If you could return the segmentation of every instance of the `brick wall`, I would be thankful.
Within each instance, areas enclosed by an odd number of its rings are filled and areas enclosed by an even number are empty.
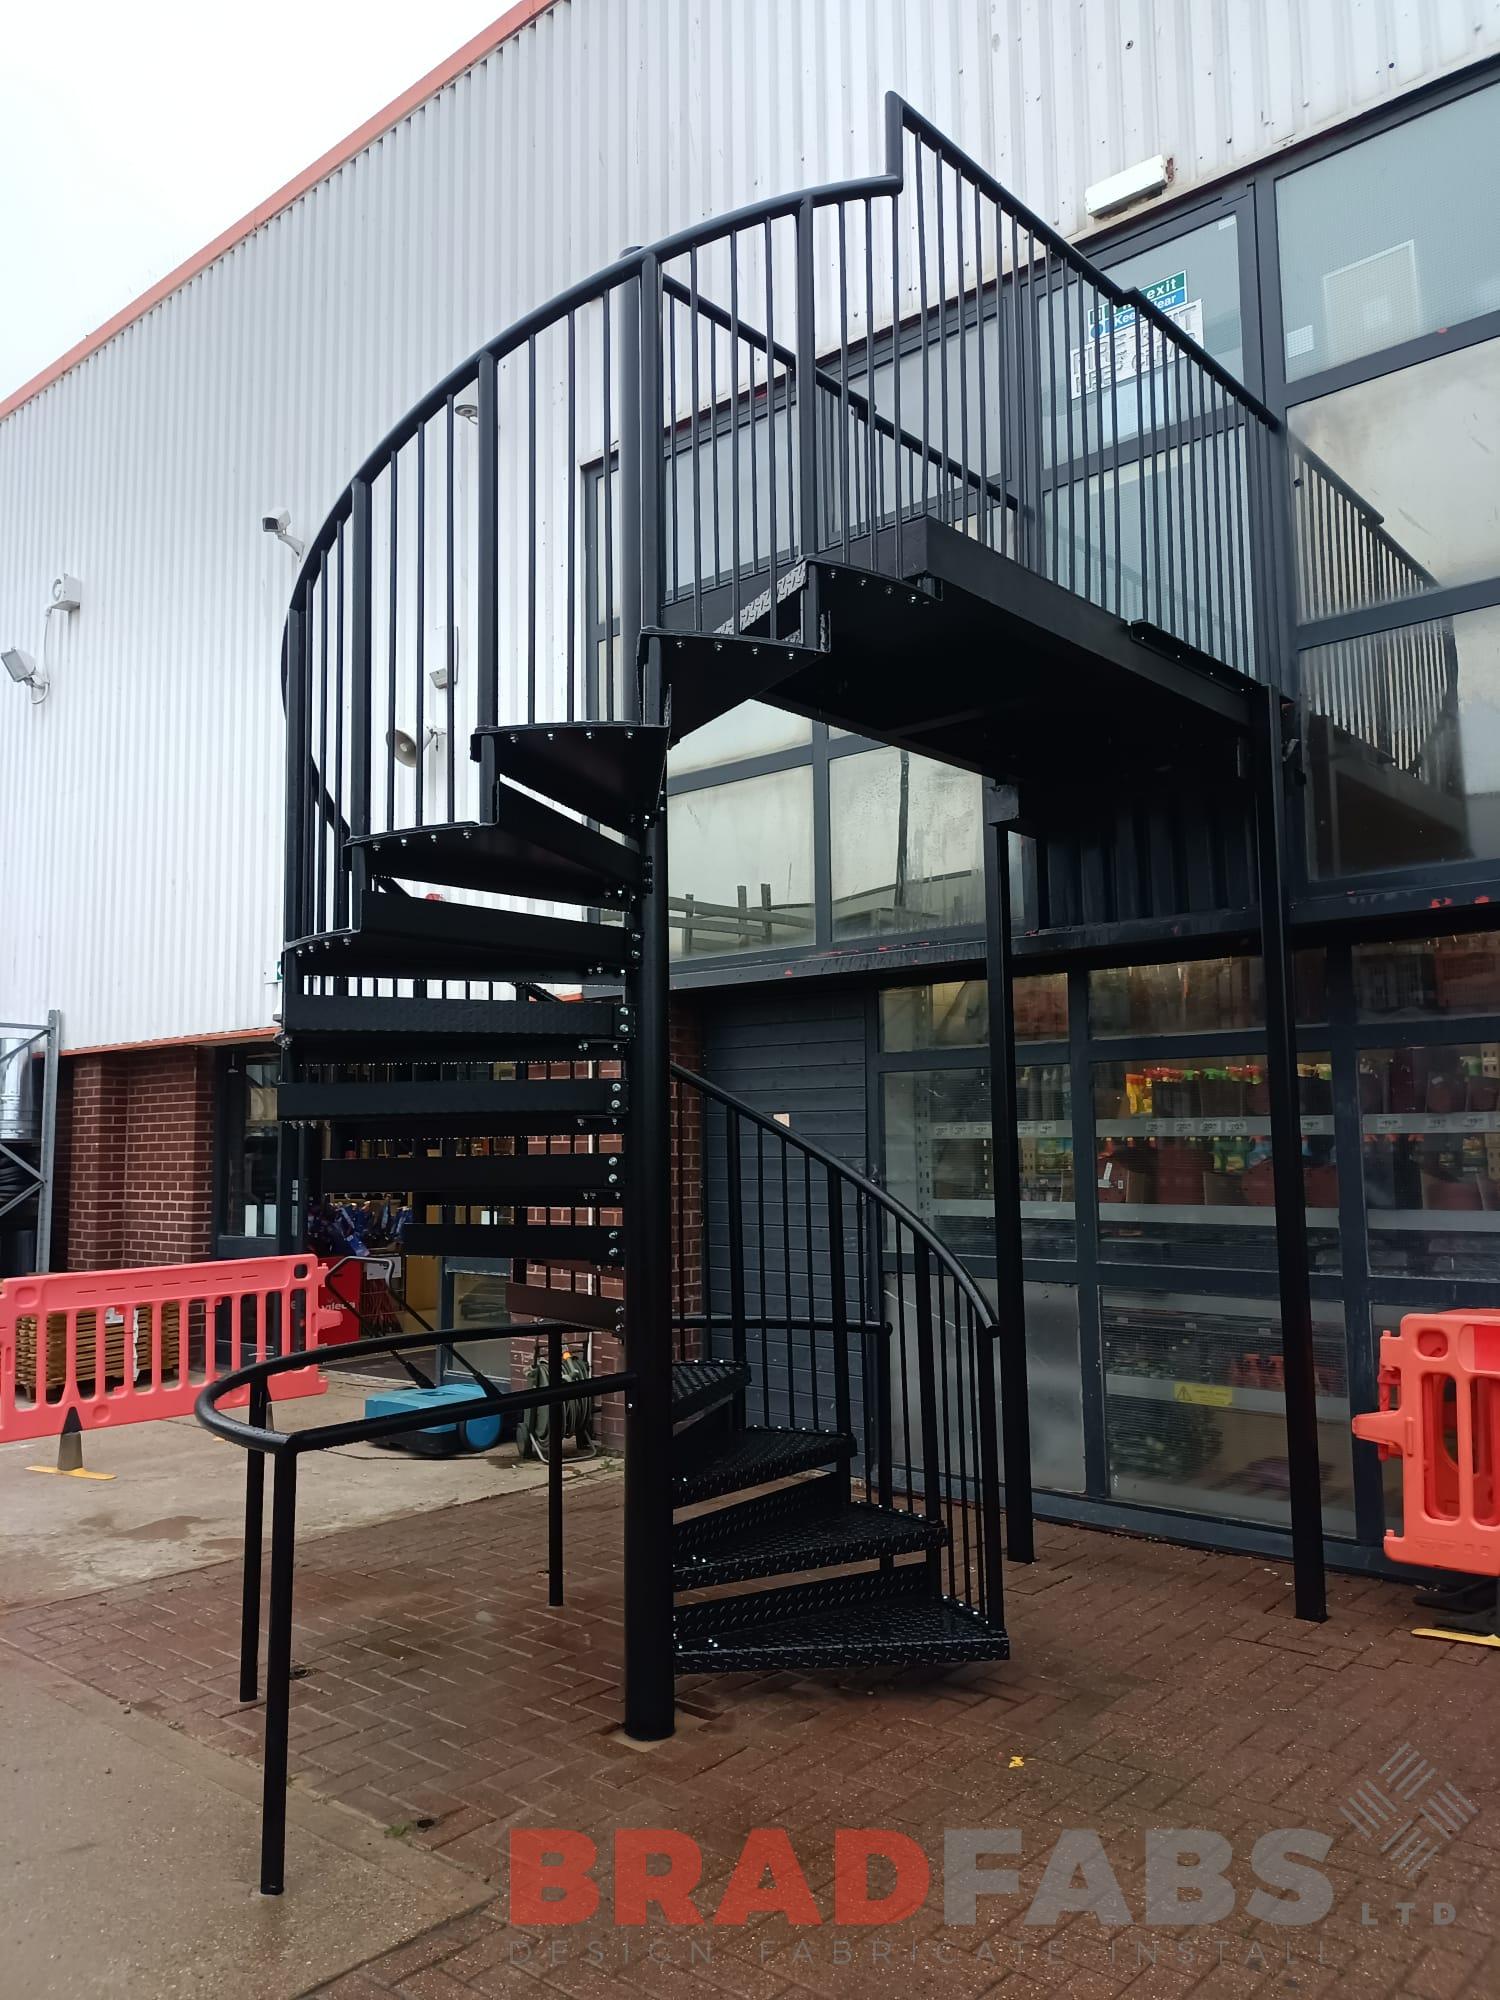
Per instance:
[[[695,1096],[674,1094],[671,1179],[673,1207],[673,1308],[691,1312],[702,1310],[702,1222],[703,1210],[701,1104]],[[673,1002],[670,1030],[671,1060],[702,1071],[702,1031],[697,1009],[690,1001]],[[612,1330],[594,1329],[591,1339],[593,1373],[610,1374],[624,1366],[624,1344]],[[610,1451],[624,1448],[624,1400],[616,1395],[602,1400],[598,1415],[599,1441]],[[558,1319],[567,1317],[566,1296],[574,1277],[569,1267],[532,1265],[526,1271],[529,1283],[559,1289]],[[519,1387],[530,1362],[530,1349],[518,1341],[512,1345],[512,1382]],[[623,1298],[624,1279],[603,1275],[598,1290],[607,1299]],[[620,1211],[600,1210],[599,1221],[606,1225],[617,1225],[624,1219]],[[568,1220],[570,1211],[553,1210],[553,1221]],[[556,1140],[553,1147],[567,1149],[568,1140]],[[531,1211],[534,1220],[541,1221],[543,1211]],[[600,1066],[600,1075],[611,1073],[608,1064]],[[567,1074],[564,1065],[554,1073]]]
[[[56,1201],[59,1227],[53,1267],[82,1270],[193,1262],[213,1255],[214,1056],[208,1049],[179,1045],[168,1049],[106,1052],[67,1058],[59,1109],[61,1139]]]

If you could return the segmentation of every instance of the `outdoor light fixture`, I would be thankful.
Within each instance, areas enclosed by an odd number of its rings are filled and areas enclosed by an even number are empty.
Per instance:
[[[419,760],[419,750],[415,737],[408,731],[398,728],[387,732],[387,742],[397,763],[406,768],[415,768]],[[446,735],[445,729],[436,725],[428,725],[425,732],[423,750],[429,750]]]
[[[18,647],[5,649],[0,655],[6,670],[14,682],[30,687],[33,705],[38,704],[45,699],[49,689],[49,683],[44,669],[39,669],[33,655]]]
[[[1099,218],[1113,213],[1135,202],[1160,194],[1172,179],[1173,163],[1167,156],[1156,155],[1088,187],[1085,192],[1085,207],[1090,218]]]
[[[262,516],[261,523],[263,532],[273,535],[291,549],[299,560],[305,555],[305,544],[289,532],[290,515],[288,510],[282,508],[276,512]]]

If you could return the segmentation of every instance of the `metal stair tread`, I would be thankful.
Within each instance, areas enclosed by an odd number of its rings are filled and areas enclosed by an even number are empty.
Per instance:
[[[773,1614],[762,1621],[717,1633],[704,1629],[676,1641],[677,1673],[712,1671],[771,1671],[783,1669],[856,1669],[881,1666],[944,1665],[1009,1658],[1010,1647],[1005,1632],[964,1607],[940,1597],[878,1600],[789,1617]]]
[[[466,1135],[518,1132],[536,1136],[573,1132],[596,1121],[619,1122],[630,1100],[624,1082],[592,1079],[510,1079],[497,1081],[439,1082],[353,1082],[289,1081],[278,1086],[278,1115],[282,1122],[335,1122],[387,1134]]]
[[[350,838],[345,847],[365,855],[373,873],[397,879],[441,884],[448,887],[578,903],[624,900],[641,875],[639,852],[525,794],[501,786],[495,822],[459,822],[436,827],[412,827]]]
[[[630,964],[632,934],[627,927],[387,893],[369,893],[363,898],[359,924],[297,940],[287,946],[302,972],[334,977],[371,973],[387,977],[488,979],[502,982],[514,975],[608,972],[618,974]]]
[[[622,831],[632,830],[655,806],[661,789],[669,731],[664,725],[615,721],[562,724],[488,725],[474,730],[470,753],[480,762],[491,756],[496,772],[555,802]]]
[[[748,1427],[698,1446],[690,1433],[675,1440],[672,1479],[674,1505],[682,1506],[746,1489],[851,1457],[855,1441],[844,1433],[763,1427]]]
[[[477,1059],[494,1060],[498,1049],[508,1056],[531,1046],[563,1058],[628,1044],[632,1026],[631,1010],[621,1001],[595,1000],[460,999],[447,997],[303,993],[294,980],[282,995],[282,1027],[304,1047],[354,1045],[351,1059],[412,1059],[435,1056],[457,1057],[471,1051]]]
[[[680,1421],[727,1402],[749,1382],[749,1369],[747,1364],[730,1361],[674,1361],[672,1368],[672,1415],[674,1421]]]
[[[948,1539],[943,1524],[924,1515],[886,1508],[872,1503],[847,1500],[832,1509],[822,1507],[803,1519],[789,1518],[745,1527],[701,1548],[674,1552],[674,1589],[683,1590],[811,1570],[943,1547]]]

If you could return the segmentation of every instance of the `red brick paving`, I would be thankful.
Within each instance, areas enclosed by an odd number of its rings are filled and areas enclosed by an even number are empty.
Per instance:
[[[545,1606],[543,1494],[528,1492],[312,1541],[299,1562],[292,1760],[294,1782],[344,1803],[497,1883],[495,1908],[445,1926],[324,1989],[342,2000],[460,2000],[471,1994],[592,1995],[652,1991],[672,2000],[873,1994],[1159,2000],[1264,1994],[1500,1995],[1495,1855],[1500,1847],[1500,1661],[1487,1651],[1412,1639],[1408,1593],[1396,1585],[1334,1578],[1329,1623],[1310,1628],[1291,1619],[1288,1571],[1264,1562],[1045,1526],[1040,1563],[1008,1573],[1013,1662],[941,1675],[702,1677],[679,1683],[683,1727],[649,1753],[620,1743],[619,1486],[611,1478],[569,1489],[567,1608]],[[603,1916],[583,1928],[522,1935],[502,1924],[503,1858],[510,1826],[578,1827],[608,1850],[616,1827],[676,1827],[696,1837],[706,1857],[699,1904],[711,1916],[748,1829],[785,1826],[826,1917],[837,1826],[893,1827],[918,1839],[936,1864],[929,1904],[904,1924],[872,1932],[790,1928],[779,1915],[738,1930],[615,1930]],[[238,1570],[231,1564],[9,1615],[0,1634],[30,1654],[230,1753],[259,1757],[261,1716],[234,1700]],[[1336,1902],[1318,1926],[1278,1929],[1241,1911],[1203,1929],[1145,1927],[1143,1841],[1147,1829],[1212,1828],[1231,1840],[1240,1905],[1253,1885],[1246,1858],[1260,1833],[1302,1825],[1337,1837],[1327,1863]],[[1406,1742],[1481,1809],[1413,1886],[1340,1816],[1343,1802]],[[1135,1921],[1109,1931],[1090,1913],[1029,1927],[1023,1916],[1059,1832],[1094,1828]],[[942,1829],[975,1826],[1021,1830],[1020,1898],[982,1901],[980,1927],[945,1927],[941,1905]],[[1434,1901],[1453,1905],[1453,1923],[1432,1927]]]

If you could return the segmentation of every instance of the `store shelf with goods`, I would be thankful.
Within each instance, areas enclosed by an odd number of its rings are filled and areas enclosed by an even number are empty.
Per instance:
[[[1275,1229],[1276,1218],[1274,1206],[1237,1206],[1205,1204],[1165,1204],[1110,1201],[1101,1205],[1101,1222],[1209,1225],[1215,1227]],[[1339,1212],[1333,1208],[1308,1208],[1305,1212],[1308,1227],[1312,1229],[1337,1229]]]
[[[1411,1231],[1439,1235],[1450,1233],[1500,1234],[1500,1210],[1460,1209],[1387,1209],[1371,1206],[1366,1211],[1370,1231]]]
[[[1270,1115],[1258,1116],[1239,1114],[1225,1117],[1155,1117],[1143,1115],[1125,1118],[1096,1120],[1095,1131],[1099,1138],[1232,1138],[1245,1137],[1270,1138]],[[1303,1138],[1334,1136],[1333,1115],[1305,1115],[1299,1123]]]
[[[1491,1135],[1500,1136],[1500,1110],[1473,1111],[1442,1112],[1366,1113],[1362,1120],[1362,1129],[1366,1136]]]
[[[1142,1376],[1110,1370],[1104,1378],[1107,1395],[1283,1417],[1286,1404],[1281,1390]],[[1346,1424],[1350,1415],[1347,1396],[1318,1395],[1315,1405],[1319,1422]]]

